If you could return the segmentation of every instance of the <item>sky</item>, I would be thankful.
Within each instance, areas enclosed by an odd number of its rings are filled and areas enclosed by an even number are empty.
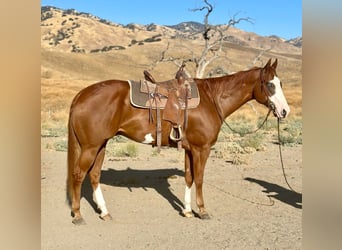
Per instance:
[[[119,0],[115,1],[107,0],[42,0],[40,5],[44,6],[48,5],[64,9],[74,9],[80,12],[87,12],[99,17],[116,23],[125,25],[130,23],[143,24],[148,24],[153,23],[161,25],[174,25],[181,22],[194,21],[203,23],[205,11],[190,11],[206,6],[202,0],[171,0],[167,1],[157,0]],[[222,24],[226,23],[235,16],[236,19],[249,17],[254,23],[244,22],[240,22],[236,27],[243,30],[256,33],[263,36],[276,35],[283,38],[288,39],[294,38],[302,36],[302,0],[208,0],[215,7],[209,17],[209,24]]]

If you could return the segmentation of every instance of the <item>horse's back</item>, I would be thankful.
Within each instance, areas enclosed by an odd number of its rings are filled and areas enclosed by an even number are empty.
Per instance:
[[[117,80],[106,80],[108,81],[104,81],[93,84],[86,87],[80,91],[78,93],[73,100],[71,107],[72,108],[74,108],[81,104],[85,105],[88,103],[96,102],[98,99],[103,101],[107,98],[111,98],[116,95],[119,94],[119,95],[123,95],[128,92],[129,88],[128,82],[127,81]]]

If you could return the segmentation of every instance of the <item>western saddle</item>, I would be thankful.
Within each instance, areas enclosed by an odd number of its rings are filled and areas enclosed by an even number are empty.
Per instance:
[[[161,119],[168,121],[171,123],[170,139],[178,143],[178,149],[181,149],[182,141],[184,137],[183,132],[187,125],[187,117],[188,101],[191,97],[191,89],[189,81],[191,81],[184,71],[185,64],[183,64],[177,72],[174,79],[162,82],[157,82],[149,72],[145,70],[144,73],[145,80],[141,87],[141,90],[148,93],[149,97],[149,111],[150,122],[153,122],[152,107],[156,108],[157,130],[157,149],[160,153],[162,132],[161,125]],[[166,101],[164,109],[163,116],[161,117],[160,109],[163,104],[163,100]],[[182,110],[184,111],[182,116]]]

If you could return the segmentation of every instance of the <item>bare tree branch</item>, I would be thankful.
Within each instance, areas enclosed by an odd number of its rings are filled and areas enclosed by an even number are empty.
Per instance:
[[[229,28],[238,24],[241,22],[248,22],[253,24],[253,20],[249,17],[244,17],[236,18],[239,14],[238,12],[228,21],[226,25],[218,25],[214,26],[209,24],[209,18],[214,9],[213,5],[206,0],[202,0],[205,6],[198,8],[189,10],[194,12],[199,11],[205,11],[204,18],[204,30],[201,32],[195,32],[189,36],[194,37],[200,33],[202,34],[204,41],[204,46],[202,50],[200,55],[196,56],[192,48],[188,48],[192,56],[189,58],[178,58],[166,57],[166,52],[169,51],[169,43],[165,50],[162,53],[159,62],[171,61],[178,62],[175,64],[180,65],[179,61],[183,61],[192,62],[195,64],[195,77],[202,78],[204,75],[206,68],[216,60],[219,58],[223,57],[223,46],[225,41],[229,37],[228,32]]]
[[[238,12],[228,22],[226,26],[211,26],[208,21],[209,17],[213,10],[213,6],[206,0],[204,0],[205,6],[201,8],[194,9],[191,11],[202,11],[206,10],[204,21],[204,30],[202,34],[205,42],[205,45],[200,57],[195,61],[197,61],[196,70],[196,77],[203,77],[206,67],[221,56],[224,40],[228,37],[227,32],[230,27],[235,25],[243,21],[247,21],[248,22],[253,23],[253,21],[250,17],[237,18]],[[211,35],[208,33],[211,32]]]
[[[260,51],[258,55],[256,55],[252,62],[247,66],[250,68],[256,64],[256,62],[262,60],[260,59],[264,53],[272,49],[272,47],[271,47],[267,49],[265,49]]]
[[[202,34],[205,41],[209,40],[210,39],[209,34],[208,34],[211,29],[210,25],[208,24],[208,20],[209,16],[213,10],[213,6],[206,0],[204,0],[204,4],[208,5],[201,8],[194,9],[190,10],[195,12],[198,11],[202,11],[206,9],[207,11],[206,15],[205,13],[204,24],[204,30]]]
[[[239,18],[236,20],[237,14],[238,16],[240,12],[239,12],[235,14],[234,14],[233,18],[230,19],[227,24],[227,29],[229,29],[229,27],[234,26],[237,24],[238,24],[243,21],[250,22],[248,23],[254,24],[254,20],[253,19],[249,17]]]

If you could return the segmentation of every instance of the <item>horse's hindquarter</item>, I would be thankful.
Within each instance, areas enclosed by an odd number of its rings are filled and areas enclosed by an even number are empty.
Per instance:
[[[120,122],[121,116],[128,99],[129,104],[129,86],[126,81],[114,80],[108,80],[91,85],[81,90],[72,103],[70,119],[72,123],[80,143],[98,143],[113,136]]]

